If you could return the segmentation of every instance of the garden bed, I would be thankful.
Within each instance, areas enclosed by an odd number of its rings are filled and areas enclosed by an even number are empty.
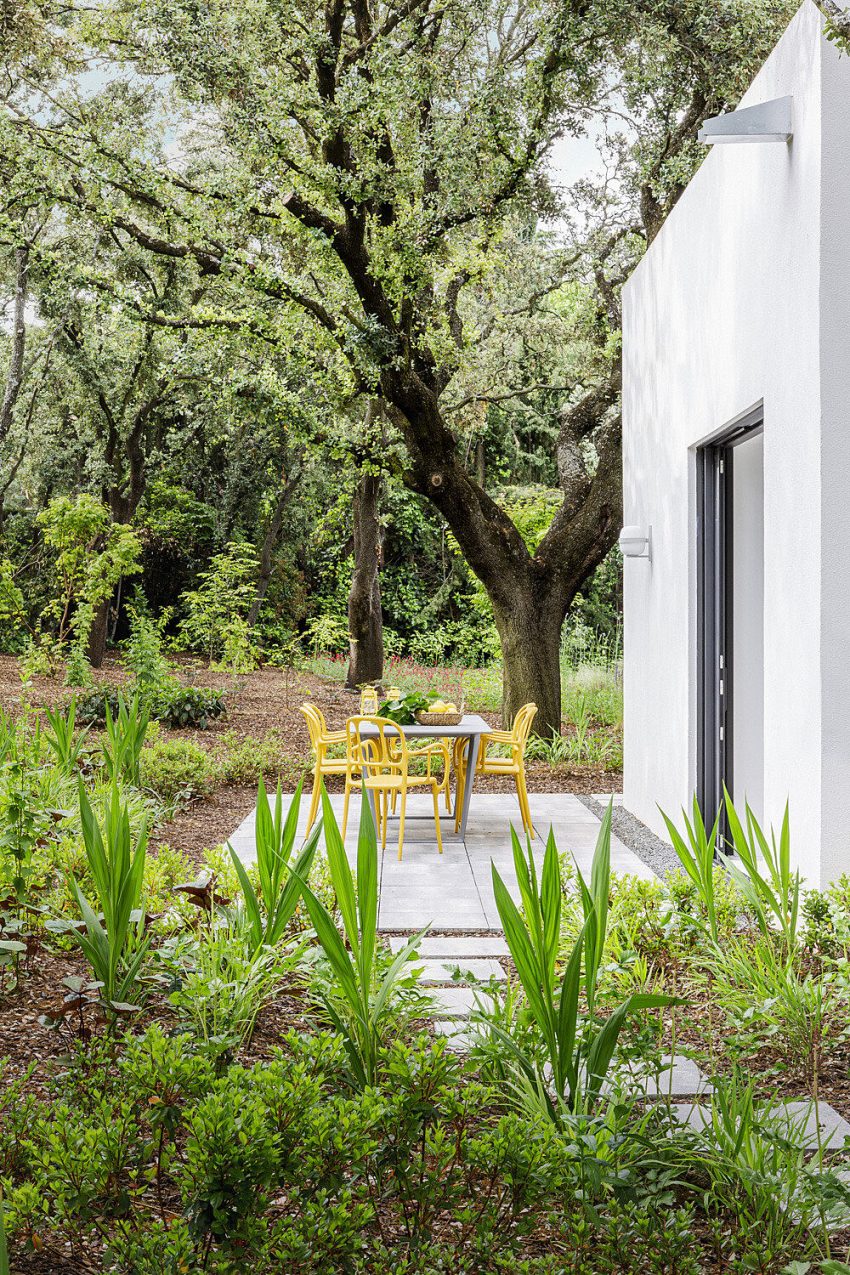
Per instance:
[[[215,844],[257,800],[251,777],[300,768],[297,700],[312,691],[333,723],[346,715],[351,697],[313,675],[264,670],[218,687],[233,692],[230,716],[202,733],[141,726],[134,713],[80,740],[67,717],[36,725],[6,677],[7,705],[20,719],[4,731],[1,814],[0,1170],[16,1272],[114,1271],[124,1275],[234,1275],[249,1267],[260,1275],[388,1274],[709,1275],[723,1271],[801,1274],[849,1251],[850,1206],[841,1147],[822,1149],[787,1119],[786,1100],[825,1103],[850,1120],[850,881],[805,894],[791,868],[784,836],[768,868],[742,855],[727,875],[700,830],[678,842],[683,870],[664,880],[611,876],[607,816],[585,889],[565,847],[534,867],[515,859],[523,912],[502,889],[495,896],[511,955],[475,1005],[459,960],[468,1018],[461,1049],[439,1034],[439,996],[377,935],[378,849],[367,825],[354,880],[329,810],[320,845],[300,847],[273,806],[259,822],[259,863],[248,871]],[[703,1099],[710,1123],[700,1132],[681,1123],[674,1104],[649,1099],[628,1079],[630,1066],[661,1077],[664,1056],[686,1054],[715,1086]],[[163,788],[197,781],[200,795],[165,822]],[[145,854],[145,827],[158,827]]]
[[[186,741],[211,753],[228,753],[233,760],[230,772],[236,781],[220,774],[211,776],[208,791],[156,827],[152,846],[164,843],[177,847],[199,862],[203,849],[222,843],[253,807],[257,780],[261,774],[273,784],[281,773],[283,785],[291,791],[299,775],[309,764],[309,736],[299,706],[305,699],[318,705],[332,729],[339,729],[356,708],[357,696],[346,690],[338,677],[267,667],[234,676],[187,659],[177,661],[177,673],[185,683],[225,692],[227,715],[210,722],[205,730],[161,728],[162,739]],[[622,791],[622,771],[597,762],[552,764],[533,760],[528,762],[527,783],[529,791],[590,793]],[[25,699],[38,708],[52,708],[66,703],[71,695],[61,676],[33,678],[28,690],[23,691],[17,658],[0,654],[0,710],[18,714]],[[466,693],[467,707],[498,724],[497,677],[478,677]],[[128,676],[120,660],[110,656],[95,676],[98,684],[126,685]],[[475,789],[484,792],[513,792],[512,780],[498,777],[478,777]],[[406,675],[416,685],[442,674],[415,665]],[[620,728],[600,726],[618,749]],[[333,776],[327,785],[331,791],[342,790],[342,781]],[[393,669],[394,676],[405,677],[405,665]],[[576,729],[565,719],[565,739]],[[320,667],[337,668],[328,661]]]

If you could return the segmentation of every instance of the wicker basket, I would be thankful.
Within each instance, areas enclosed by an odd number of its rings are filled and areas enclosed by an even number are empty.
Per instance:
[[[464,717],[463,705],[460,712],[439,712],[417,711],[415,717],[417,723],[423,726],[458,726]]]

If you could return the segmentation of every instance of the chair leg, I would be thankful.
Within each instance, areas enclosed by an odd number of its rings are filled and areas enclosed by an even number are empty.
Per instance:
[[[518,772],[516,778],[517,793],[522,815],[523,825],[527,833],[533,838],[535,835],[530,812],[524,769]]]
[[[382,830],[381,831],[381,838],[382,850],[386,849],[387,828],[388,820],[388,797],[386,792],[380,792],[378,798],[380,805]]]
[[[342,827],[341,833],[343,841],[345,840],[347,825],[351,787],[351,781],[347,775],[346,779],[344,801]]]
[[[432,780],[432,792],[436,833],[439,853],[443,855],[443,846],[439,810],[439,790],[436,780]]]
[[[404,834],[407,790],[406,786],[401,789],[399,823],[398,852],[398,860],[402,860]]]
[[[320,769],[317,762],[315,771],[314,780],[308,817],[307,832],[308,835],[315,821],[318,810],[320,800],[321,782],[322,777]]]
[[[451,796],[451,762],[448,750],[445,751],[443,759],[444,767],[443,778],[441,786],[444,792],[444,796],[447,815],[452,815]]]

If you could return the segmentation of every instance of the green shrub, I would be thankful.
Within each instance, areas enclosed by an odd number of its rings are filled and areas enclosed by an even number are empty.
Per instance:
[[[256,949],[250,926],[245,914],[234,909],[216,918],[214,923],[195,934],[181,934],[164,942],[157,956],[170,977],[173,988],[169,1000],[178,1017],[193,1034],[200,1045],[213,1056],[226,1056],[250,1040],[260,1009],[275,995],[285,974],[295,966],[295,955],[284,947]]]
[[[23,595],[15,580],[15,566],[8,558],[0,558],[0,650],[15,652],[22,650],[26,640],[26,631],[24,626],[26,617],[26,608]]]
[[[174,893],[174,886],[193,879],[197,872],[197,866],[185,852],[168,844],[161,844],[153,851],[149,850],[145,861],[144,893],[150,913],[166,913],[161,922],[163,926],[170,927],[176,918],[194,921],[197,917],[197,910],[184,895]]]
[[[251,1222],[262,1214],[267,1206],[267,1191],[274,1180],[279,1166],[277,1139],[268,1119],[265,1103],[260,1095],[250,1090],[239,1075],[229,1075],[200,1101],[187,1119],[186,1167],[180,1175],[184,1207],[192,1233],[199,1237],[211,1236],[231,1243],[238,1238],[252,1236]]]
[[[237,654],[240,661],[247,660],[248,629],[245,623],[255,596],[258,565],[257,550],[251,545],[242,541],[229,542],[224,551],[213,556],[208,570],[200,574],[198,588],[184,594],[181,600],[186,612],[179,631],[181,639],[192,649],[204,652],[211,660],[223,657],[231,641],[231,655]],[[237,630],[240,636],[234,649],[232,636]],[[235,631],[234,621],[241,621]]]
[[[145,747],[140,755],[140,774],[142,787],[151,792],[169,806],[185,805],[198,798],[206,796],[211,792],[215,773],[215,766],[208,752],[189,740],[178,739],[174,740],[157,740]]]
[[[151,719],[162,722],[172,729],[195,728],[206,729],[208,723],[227,713],[224,692],[210,688],[182,685],[174,680],[149,695],[143,695],[143,702],[149,705]],[[96,689],[76,697],[78,720],[84,724],[103,724],[106,720],[107,705],[114,715],[118,712],[121,692],[118,688],[99,685]]]
[[[140,571],[141,544],[135,531],[124,524],[113,522],[108,506],[91,494],[83,493],[73,498],[64,495],[53,498],[36,519],[43,529],[44,544],[55,553],[52,568],[54,579],[53,595],[42,617],[43,622],[53,626],[60,646],[72,641],[72,661],[68,672],[76,679],[89,677],[85,653],[96,609],[110,598],[118,581]]]
[[[216,740],[215,757],[218,778],[224,783],[236,785],[253,785],[266,778],[280,779],[285,784],[297,784],[303,776],[306,766],[305,758],[288,754],[284,739],[273,731],[262,738],[248,735],[240,737],[233,731],[227,731]]]
[[[657,1104],[644,1113],[611,1102],[604,1114],[558,1125],[505,1109],[503,1089],[483,1084],[443,1040],[394,1041],[378,1050],[373,1087],[341,1094],[341,1046],[331,1035],[286,1035],[272,1058],[215,1075],[212,1060],[197,1052],[191,1039],[156,1027],[120,1043],[119,1054],[88,1059],[81,1049],[30,1102],[20,1148],[3,1164],[12,1265],[26,1244],[52,1252],[91,1246],[104,1268],[128,1275],[232,1275],[245,1270],[321,1275],[326,1272],[477,1275],[688,1275],[717,1270],[779,1271],[792,1256],[800,1269],[819,1270],[827,1227],[847,1219],[841,1184],[817,1159],[807,1165],[798,1133],[770,1103],[756,1109],[751,1086],[718,1083],[704,1135],[671,1124]]]
[[[194,686],[188,687],[176,683],[164,688],[153,698],[152,715],[172,729],[195,728],[205,730],[210,722],[226,714],[224,692],[204,687]]]
[[[136,686],[146,692],[157,690],[166,685],[170,678],[170,669],[162,648],[162,632],[172,613],[167,608],[156,621],[142,606],[130,606],[128,610],[130,618],[131,634],[125,646],[125,661],[133,675]]]

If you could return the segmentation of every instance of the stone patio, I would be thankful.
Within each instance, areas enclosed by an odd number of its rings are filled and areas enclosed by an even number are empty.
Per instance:
[[[384,932],[417,931],[429,925],[432,931],[501,932],[492,886],[491,859],[514,896],[518,898],[509,831],[512,823],[520,830],[519,809],[514,794],[473,794],[465,843],[453,836],[454,819],[443,820],[444,855],[438,854],[429,797],[416,794],[409,799],[403,859],[399,863],[396,850],[397,823],[390,821],[386,853],[381,856],[379,929]],[[530,794],[531,812],[537,834],[534,843],[535,862],[541,867],[548,831],[552,827],[559,850],[571,853],[583,872],[589,872],[600,825],[598,818],[576,797],[568,794]],[[629,849],[612,835],[611,858],[612,871],[650,878],[655,874]],[[230,843],[246,865],[255,859],[253,811],[230,837]],[[359,797],[352,800],[346,848],[354,864],[360,809]],[[451,957],[492,955],[481,948],[439,953]],[[335,795],[330,799],[337,819],[341,822],[343,796]],[[305,834],[308,801],[303,799],[298,834]]]

